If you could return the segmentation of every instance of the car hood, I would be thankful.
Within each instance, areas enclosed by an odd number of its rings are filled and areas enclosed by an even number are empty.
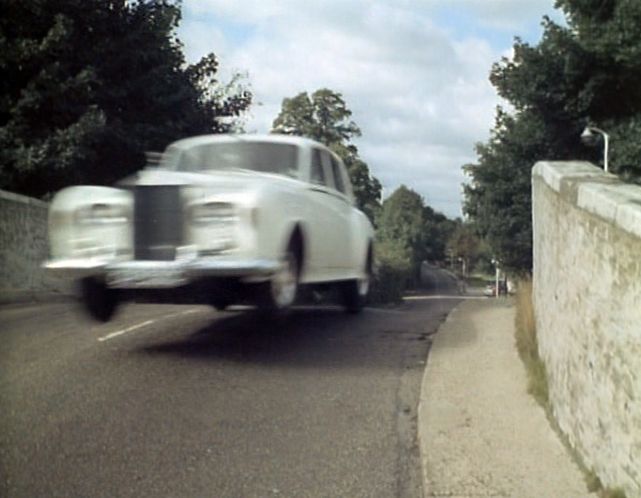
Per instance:
[[[182,185],[189,186],[210,187],[216,190],[227,191],[244,191],[259,188],[267,184],[276,186],[289,187],[300,184],[299,180],[275,174],[263,173],[247,170],[225,170],[217,171],[211,170],[207,172],[199,173],[174,171],[155,168],[148,168],[141,171],[121,181],[118,185],[122,187],[164,185]]]

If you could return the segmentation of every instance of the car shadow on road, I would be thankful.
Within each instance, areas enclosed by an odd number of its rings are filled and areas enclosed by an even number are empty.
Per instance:
[[[327,308],[313,309],[295,309],[285,316],[270,317],[254,312],[246,312],[220,318],[184,337],[147,345],[139,351],[149,355],[175,355],[200,359],[223,360],[249,364],[254,363],[279,366],[340,368],[345,367],[357,367],[396,368],[406,359],[425,359],[429,346],[429,331],[413,317],[403,314],[388,315],[365,310],[361,315],[348,315],[339,309]]]

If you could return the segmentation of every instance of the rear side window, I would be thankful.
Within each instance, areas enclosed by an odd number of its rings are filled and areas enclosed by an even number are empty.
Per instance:
[[[330,156],[331,160],[331,165],[334,178],[335,186],[338,191],[346,195],[346,192],[342,174],[341,167],[337,160],[332,156]]]
[[[312,153],[311,172],[310,178],[312,183],[319,185],[327,185],[324,172],[323,167],[321,156],[321,151],[318,149],[313,149]]]

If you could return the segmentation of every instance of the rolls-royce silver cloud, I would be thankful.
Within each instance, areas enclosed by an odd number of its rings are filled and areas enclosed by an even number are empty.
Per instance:
[[[343,306],[352,313],[361,310],[368,293],[373,261],[373,229],[367,217],[356,207],[348,174],[340,158],[322,144],[304,138],[280,135],[206,135],[181,140],[169,145],[156,165],[149,166],[113,187],[77,186],[64,189],[53,198],[49,213],[50,258],[44,265],[49,271],[78,281],[82,301],[93,318],[108,322],[120,302],[130,299],[170,303],[208,303],[221,310],[234,303],[249,303],[274,311],[292,306],[302,286],[333,286],[339,289]]]

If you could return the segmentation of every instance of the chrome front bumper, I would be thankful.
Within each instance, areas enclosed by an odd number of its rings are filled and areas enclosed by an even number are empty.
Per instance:
[[[88,259],[74,259],[52,260],[43,263],[44,268],[51,273],[62,277],[75,279],[92,276],[102,277],[110,288],[130,289],[143,288],[172,288],[185,285],[195,280],[206,277],[238,277],[248,281],[258,281],[266,279],[280,268],[280,262],[262,259],[243,260],[239,259],[196,259],[165,261],[130,261],[110,262]]]

